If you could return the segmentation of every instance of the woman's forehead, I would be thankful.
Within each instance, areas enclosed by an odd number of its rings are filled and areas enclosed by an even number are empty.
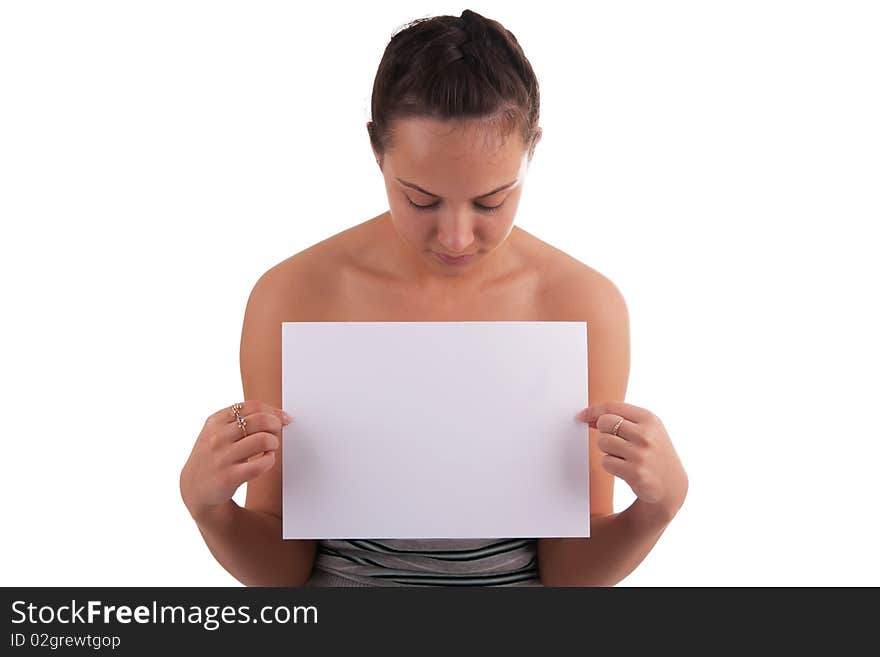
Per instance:
[[[497,126],[486,124],[457,125],[430,119],[407,119],[399,121],[394,130],[393,146],[387,153],[396,162],[403,166],[421,168],[430,168],[437,165],[450,166],[518,168],[518,163],[526,150],[515,131],[510,135],[500,135]]]
[[[436,149],[453,149],[464,147],[491,153],[503,150],[512,146],[521,145],[521,139],[512,139],[519,135],[516,130],[505,130],[498,122],[486,119],[450,120],[445,121],[427,117],[411,117],[396,120],[392,126],[395,148],[398,144],[413,146],[429,145]]]

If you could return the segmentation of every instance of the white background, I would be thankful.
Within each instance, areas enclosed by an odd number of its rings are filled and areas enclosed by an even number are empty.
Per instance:
[[[175,2],[11,2],[0,4],[0,215],[3,231],[2,277],[3,533],[0,581],[3,585],[237,585],[211,555],[179,498],[178,475],[208,414],[241,399],[238,353],[243,310],[252,285],[272,264],[388,209],[365,129],[375,68],[393,31],[413,18],[472,9],[501,22],[518,37],[540,80],[544,136],[531,165],[517,224],[609,276],[626,296],[631,318],[632,368],[627,400],[662,417],[690,477],[685,505],[647,558],[621,585],[880,585],[878,514],[877,226],[880,215],[880,22],[876,3],[796,1],[570,3],[484,2],[474,5],[415,2],[350,3]],[[629,506],[633,493],[618,479],[615,510]]]

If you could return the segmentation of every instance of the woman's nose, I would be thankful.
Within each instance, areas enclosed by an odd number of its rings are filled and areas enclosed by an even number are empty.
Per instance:
[[[447,219],[441,219],[438,225],[438,240],[444,247],[451,256],[468,251],[469,247],[474,241],[475,237],[474,232],[474,222],[472,218],[465,216],[463,213]]]

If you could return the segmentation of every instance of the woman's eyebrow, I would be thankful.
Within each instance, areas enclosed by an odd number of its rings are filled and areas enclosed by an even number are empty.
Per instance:
[[[439,196],[428,191],[413,183],[405,181],[398,177],[395,177],[398,182],[404,185],[427,195],[439,198]],[[489,192],[476,197],[478,199],[493,195],[494,194],[506,189],[516,184],[517,180],[511,182],[501,186]]]

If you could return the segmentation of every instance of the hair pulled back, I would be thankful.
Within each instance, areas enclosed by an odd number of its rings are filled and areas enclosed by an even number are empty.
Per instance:
[[[539,127],[539,86],[532,68],[514,35],[499,23],[470,10],[464,10],[460,17],[445,15],[417,19],[406,24],[393,34],[381,59],[373,85],[371,104],[372,119],[368,125],[370,140],[381,164],[385,154],[394,144],[394,121],[401,118],[424,117],[447,121],[464,122],[476,119],[485,122],[504,138],[518,128],[530,160],[541,131]]]

